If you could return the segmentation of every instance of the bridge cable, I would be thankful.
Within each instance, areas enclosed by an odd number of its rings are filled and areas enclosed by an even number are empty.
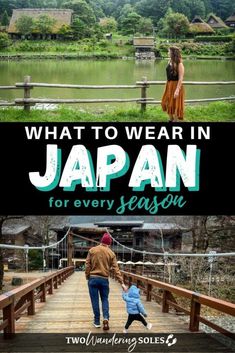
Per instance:
[[[124,249],[126,249],[131,252],[132,251],[136,253],[144,254],[149,255],[163,256],[176,257],[221,257],[235,256],[235,252],[225,253],[179,253],[161,252],[152,252],[139,250],[132,248],[126,246],[117,241],[110,233],[109,234],[113,241],[123,248],[123,255],[124,253]]]
[[[70,231],[71,227],[69,227],[68,231],[66,233],[63,238],[62,238],[57,242],[49,245],[37,246],[22,246],[6,244],[0,244],[0,248],[7,249],[21,249],[25,250],[27,247],[27,250],[44,250],[48,248],[52,248],[61,243],[66,239]]]

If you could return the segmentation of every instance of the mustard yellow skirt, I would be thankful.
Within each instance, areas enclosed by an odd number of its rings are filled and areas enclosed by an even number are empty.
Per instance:
[[[183,85],[181,87],[179,93],[179,95],[175,100],[174,95],[175,91],[178,83],[178,81],[167,81],[162,99],[161,104],[163,111],[165,111],[171,116],[177,117],[178,119],[183,120],[184,114],[184,105],[185,91]]]

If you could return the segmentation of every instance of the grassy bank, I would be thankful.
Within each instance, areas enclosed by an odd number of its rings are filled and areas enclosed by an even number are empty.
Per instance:
[[[40,41],[20,40],[15,42],[0,52],[0,57],[2,58],[6,57],[11,58],[17,57],[22,58],[26,57],[31,58],[45,57],[45,58],[58,56],[66,58],[92,58],[98,57],[117,58],[125,56],[134,56],[134,48],[125,41],[119,40],[115,40],[114,42],[110,42],[106,40],[97,41],[91,40],[78,41],[74,42],[64,41],[66,42],[52,40],[50,41]]]
[[[51,111],[41,110],[33,110],[29,113],[23,111],[22,108],[18,109],[10,108],[0,109],[0,122],[17,122],[21,121],[26,122],[76,122],[80,121],[85,122],[93,121],[111,122],[168,122],[168,117],[166,113],[162,112],[161,107],[149,107],[143,115],[138,108],[128,109],[123,108],[107,111],[102,113],[90,112],[86,112],[83,110],[76,109],[62,106],[56,110]],[[223,102],[218,102],[205,105],[186,106],[185,121],[190,122],[235,122],[235,103]]]
[[[53,58],[73,59],[74,58],[95,58],[99,59],[111,58],[134,57],[135,53],[135,49],[131,43],[130,38],[126,37],[119,38],[114,36],[114,40],[113,41],[88,39],[81,41],[58,41],[54,40],[46,41],[18,40],[12,43],[7,47],[0,51],[0,60],[9,59],[24,59]],[[179,40],[174,43],[181,48],[183,56],[186,57],[201,58],[199,57],[210,58],[235,58],[234,51],[234,46],[233,42],[229,43],[196,43],[192,40],[182,42]],[[167,56],[168,47],[171,43],[156,38],[156,53],[157,57],[163,57]]]

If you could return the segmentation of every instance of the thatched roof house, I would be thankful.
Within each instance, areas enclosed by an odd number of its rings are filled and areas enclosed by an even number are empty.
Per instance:
[[[18,32],[16,28],[16,23],[19,18],[23,16],[28,16],[33,18],[34,19],[38,19],[40,16],[45,15],[54,19],[55,21],[54,26],[53,24],[52,32],[53,34],[57,34],[63,25],[71,25],[72,19],[73,10],[63,9],[36,9],[24,8],[22,9],[17,9],[13,10],[13,13],[10,22],[8,30],[9,35],[10,34],[18,34]]]
[[[235,13],[232,14],[232,15],[225,20],[226,25],[232,28],[235,28]]]
[[[193,34],[213,34],[214,32],[214,31],[211,26],[204,21],[202,20],[200,16],[195,16],[191,23],[190,22],[190,27],[189,32]]]
[[[155,41],[154,37],[135,37],[133,40],[133,44],[135,48],[136,52],[135,55],[136,59],[146,59],[150,60],[155,59],[154,46],[155,48]]]
[[[227,28],[226,24],[224,22],[221,18],[214,15],[215,14],[210,14],[208,18],[207,23],[208,24],[214,29],[220,29]]]
[[[137,48],[154,48],[155,44],[155,42],[154,37],[135,37],[133,40],[133,45]]]

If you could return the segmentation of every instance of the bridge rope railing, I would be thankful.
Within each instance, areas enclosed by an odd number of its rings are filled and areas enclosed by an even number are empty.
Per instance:
[[[228,252],[220,253],[222,252],[194,253],[189,253],[183,252],[181,253],[177,252],[171,253],[173,252],[154,252],[142,250],[137,249],[129,247],[123,244],[122,244],[117,240],[109,233],[109,234],[113,241],[115,243],[119,246],[129,251],[133,254],[134,253],[138,253],[144,255],[150,255],[168,257],[201,257],[205,258],[218,257],[231,257],[235,256],[235,252]]]
[[[38,299],[41,303],[46,301],[46,295],[52,295],[55,289],[65,281],[74,271],[74,267],[71,266],[64,269],[59,270],[54,273],[35,280],[27,284],[21,286],[15,289],[0,295],[0,310],[2,310],[2,323],[0,323],[0,331],[3,331],[4,335],[2,336],[6,339],[14,337],[16,331],[16,327],[15,323],[25,312],[29,315],[35,315],[36,311],[36,303]]]
[[[210,327],[216,331],[234,339],[235,339],[235,334],[225,329],[203,317],[201,314],[201,308],[202,306],[219,311],[221,313],[235,316],[235,304],[222,300],[195,292],[163,282],[139,275],[124,271],[121,271],[125,284],[129,285],[136,284],[146,296],[146,301],[151,302],[153,299],[161,304],[162,312],[165,313],[169,313],[170,306],[178,312],[182,312],[185,314],[189,315],[189,331],[194,332],[199,332],[199,324],[202,323]],[[184,307],[177,302],[175,296],[184,300],[189,300],[189,308]],[[111,275],[114,279],[114,274],[112,271]]]
[[[146,110],[148,104],[161,104],[161,101],[147,96],[149,86],[164,85],[167,81],[148,81],[147,77],[143,77],[142,81],[138,81],[134,84],[130,85],[81,85],[69,84],[47,83],[43,83],[31,82],[31,76],[24,76],[24,82],[16,83],[10,86],[0,86],[0,90],[18,90],[23,89],[24,98],[15,98],[14,101],[0,101],[0,106],[6,107],[15,106],[23,106],[25,111],[30,111],[31,107],[37,104],[69,104],[116,103],[135,103],[140,104],[142,113]],[[31,90],[34,88],[60,89],[93,90],[140,90],[140,97],[136,98],[104,98],[100,99],[96,98],[92,99],[45,98],[35,98],[31,97]],[[207,81],[209,82],[201,81],[183,81],[184,85],[190,85],[194,86],[203,85],[208,86],[213,85],[220,85],[225,86],[230,85],[234,85],[235,81]],[[195,99],[185,100],[185,104],[201,103],[217,101],[231,101],[235,100],[235,96],[231,96],[214,98]]]
[[[108,232],[114,243],[126,250],[130,251],[130,253],[138,253],[144,255],[151,255],[167,257],[201,257],[205,258],[218,257],[235,257],[235,252],[231,251],[232,252],[209,252],[199,253],[187,252],[189,253],[183,252],[168,252],[164,251],[160,252],[154,252],[136,249],[136,248],[129,247],[121,243],[112,236],[108,229],[106,231]],[[31,250],[44,250],[49,248],[53,248],[57,246],[61,243],[65,241],[68,237],[70,235],[83,238],[79,234],[75,234],[71,231],[71,227],[69,227],[65,234],[58,242],[52,243],[48,245],[36,246],[21,246],[8,244],[0,243],[0,249],[6,249]],[[94,240],[86,238],[86,239],[94,243]],[[96,244],[100,242],[95,241]]]

